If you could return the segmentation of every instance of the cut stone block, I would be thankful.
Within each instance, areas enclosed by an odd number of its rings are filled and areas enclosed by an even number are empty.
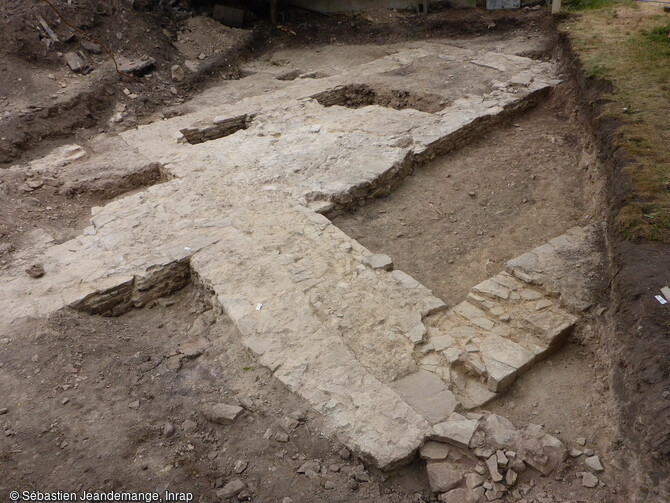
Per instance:
[[[577,319],[576,317],[565,312],[547,311],[531,314],[525,319],[531,327],[537,331],[539,336],[548,347],[555,346],[562,343],[565,338],[573,327]]]
[[[505,364],[517,370],[523,371],[533,363],[535,356],[534,354],[513,341],[494,335],[490,335],[481,342],[480,349],[482,358],[497,361]]]
[[[483,360],[486,367],[487,379],[487,386],[490,391],[497,393],[501,392],[513,383],[517,376],[517,369],[499,361],[491,358],[484,357]]]

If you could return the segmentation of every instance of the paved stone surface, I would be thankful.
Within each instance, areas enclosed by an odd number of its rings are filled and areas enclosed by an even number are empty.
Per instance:
[[[137,170],[153,164],[164,182],[92,210],[91,225],[75,240],[19,255],[16,266],[0,277],[0,334],[9,333],[14,320],[45,315],[64,307],[105,315],[116,315],[148,303],[194,281],[213,293],[220,309],[237,325],[244,345],[290,389],[304,398],[326,419],[331,432],[362,457],[386,469],[410,458],[430,435],[467,446],[479,422],[452,413],[457,406],[469,408],[489,401],[536,361],[558,347],[575,320],[547,291],[569,298],[548,271],[520,274],[520,264],[476,286],[466,301],[449,309],[424,286],[345,235],[325,218],[393,190],[414,169],[432,157],[451,150],[534,101],[556,83],[553,65],[515,56],[480,53],[427,41],[333,77],[280,82],[275,92],[236,96],[237,90],[254,81],[226,85],[226,100],[216,100],[216,89],[196,111],[129,130],[118,137],[96,139],[132,156]],[[411,97],[417,82],[432,88],[430,99],[416,98],[393,108],[357,102],[359,88],[371,89],[381,104],[392,89],[406,89]],[[74,145],[56,155],[63,177],[79,163],[100,160]],[[499,84],[478,86],[471,95],[439,76],[453,70]],[[46,272],[39,280],[26,277],[25,264],[38,257]],[[557,240],[557,246],[576,246],[577,230]],[[429,70],[404,76],[409,66]],[[41,163],[35,169],[54,170],[52,163]]]

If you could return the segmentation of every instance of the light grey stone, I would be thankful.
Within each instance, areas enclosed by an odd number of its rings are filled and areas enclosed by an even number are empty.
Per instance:
[[[458,489],[453,489],[441,495],[438,500],[443,503],[464,503],[466,499],[468,493],[467,489],[461,488],[456,488]]]
[[[585,458],[584,462],[587,466],[589,468],[593,471],[597,473],[603,471],[604,469],[602,465],[598,456],[593,456]]]
[[[236,496],[246,488],[246,485],[239,479],[233,479],[216,492],[217,497],[220,499],[226,499],[231,498]]]
[[[204,417],[210,421],[220,424],[227,424],[232,422],[236,419],[243,413],[244,409],[238,406],[225,404],[226,403],[210,403],[202,406],[201,411]]]
[[[397,393],[409,404],[430,422],[434,424],[445,420],[454,412],[457,402],[453,393],[447,389],[446,385],[436,374],[424,370],[420,370],[401,379],[391,384],[391,388]]]
[[[485,482],[485,478],[481,474],[477,473],[471,473],[467,474],[465,478],[466,486],[469,489],[473,489],[480,486]]]
[[[498,482],[504,479],[500,473],[498,469],[498,461],[497,457],[494,453],[486,460],[486,464],[491,478],[494,482]]]
[[[446,421],[433,426],[432,438],[458,446],[467,448],[478,426],[479,421],[467,419],[459,414],[453,413]]]
[[[454,463],[448,462],[429,462],[426,466],[429,483],[432,491],[440,493],[446,492],[456,487],[461,482],[463,475],[461,469],[455,467]]]
[[[442,442],[431,441],[429,440],[424,443],[420,448],[419,452],[421,459],[428,461],[434,461],[445,460],[450,452],[451,448],[450,446]]]
[[[393,269],[393,263],[392,259],[388,256],[383,254],[375,254],[373,255],[369,255],[363,258],[363,262],[369,266],[373,269],[380,269],[389,271]]]
[[[591,473],[587,472],[583,472],[582,475],[582,485],[588,488],[594,488],[598,485],[599,481],[597,477]]]

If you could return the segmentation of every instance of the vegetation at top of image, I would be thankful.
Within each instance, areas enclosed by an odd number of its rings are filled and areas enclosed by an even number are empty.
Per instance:
[[[621,123],[614,135],[614,142],[631,162],[623,169],[631,181],[632,189],[626,196],[616,218],[617,225],[624,237],[632,239],[642,238],[670,242],[670,36],[670,14],[663,13],[663,6],[657,3],[645,3],[626,0],[571,0],[567,9],[578,12],[563,22],[562,29],[569,34],[587,77],[605,80],[611,83],[611,92],[604,96],[608,101],[601,112]]]

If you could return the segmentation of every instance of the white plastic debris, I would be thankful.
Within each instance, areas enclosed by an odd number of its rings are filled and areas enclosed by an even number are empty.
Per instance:
[[[664,297],[660,295],[656,295],[655,297],[658,302],[663,305],[668,303],[668,302]]]
[[[262,303],[258,303],[256,307],[257,312],[258,311],[261,310],[261,309],[263,305]]]

